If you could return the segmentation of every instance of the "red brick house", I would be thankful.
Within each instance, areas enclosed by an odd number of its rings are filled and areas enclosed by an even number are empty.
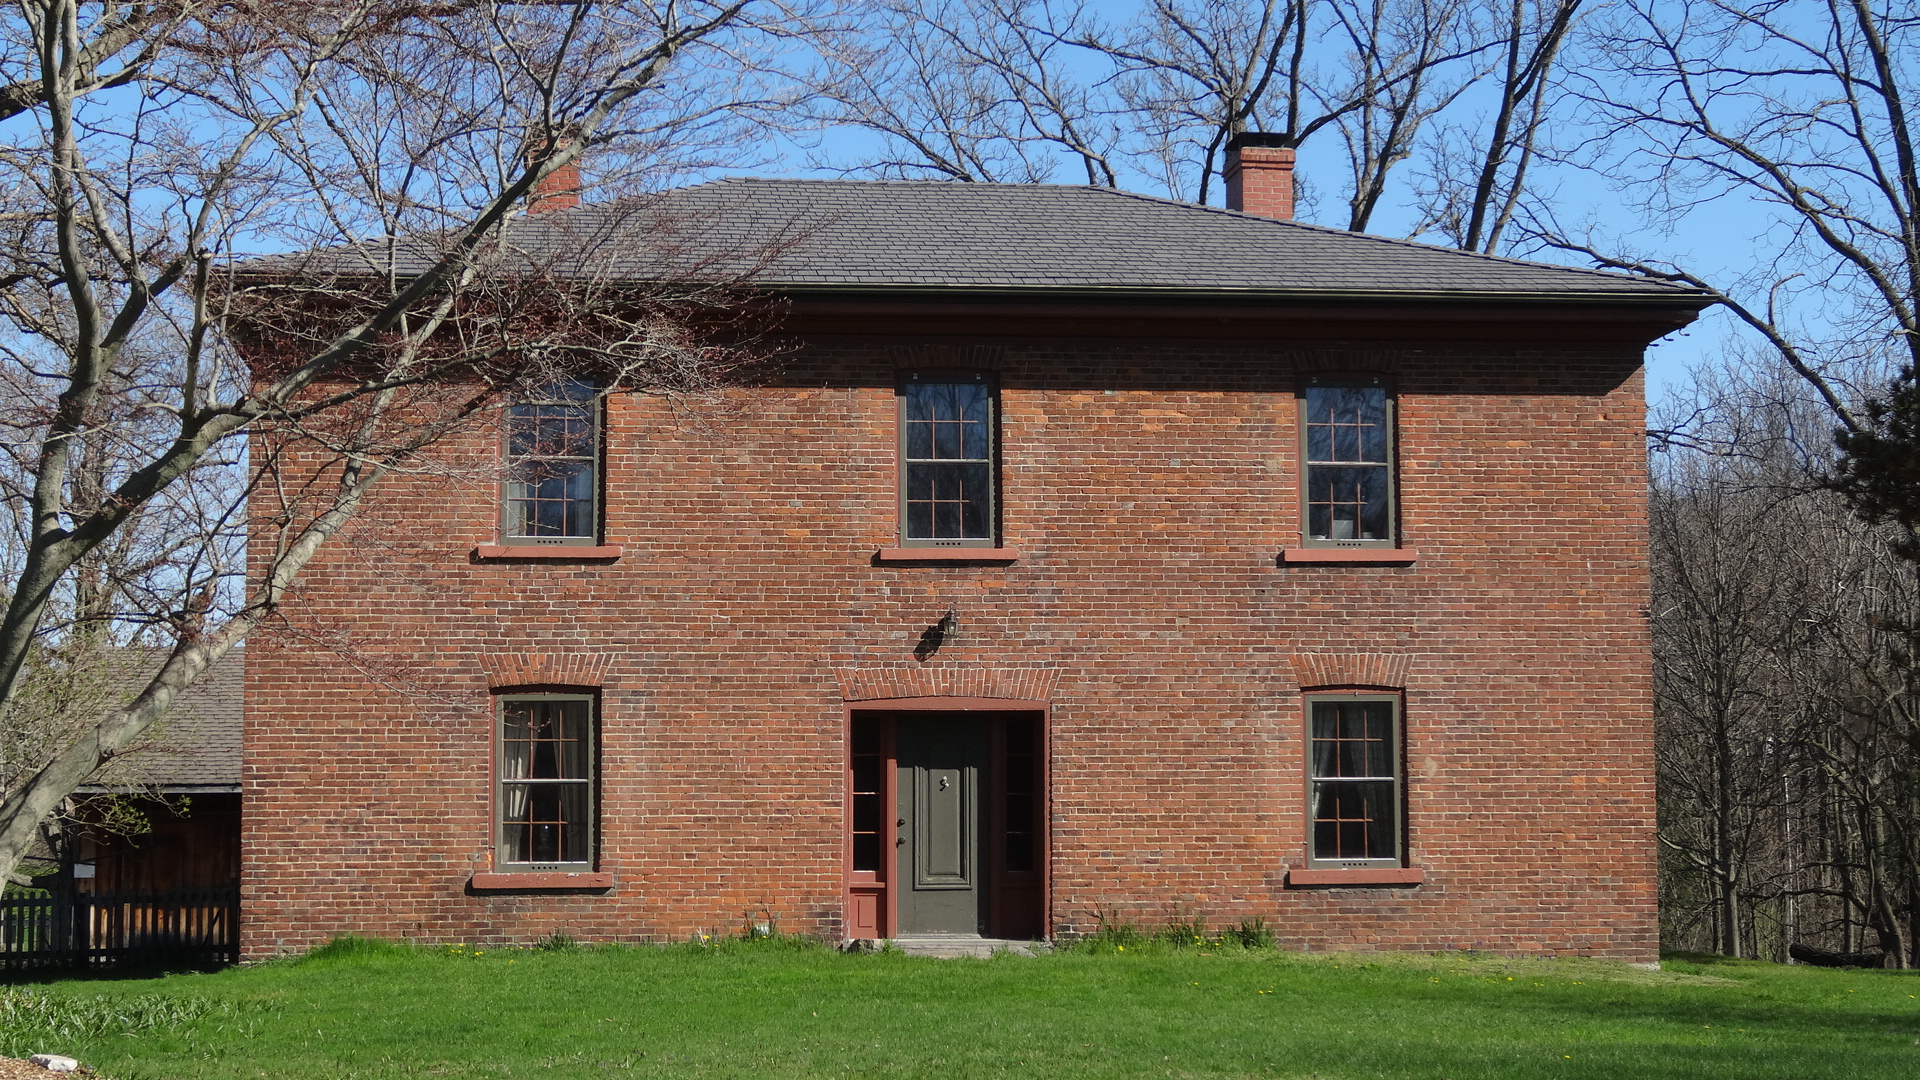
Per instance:
[[[1249,145],[1229,180],[1240,213],[1089,187],[736,179],[680,190],[664,200],[730,243],[796,235],[756,276],[788,305],[782,331],[801,344],[718,433],[686,426],[668,405],[568,384],[513,407],[509,428],[544,424],[550,438],[494,448],[520,479],[495,487],[395,477],[363,524],[381,542],[338,547],[309,571],[302,608],[352,623],[361,650],[407,670],[433,693],[411,695],[294,639],[256,638],[247,662],[243,950],[253,957],[302,948],[343,931],[431,941],[665,940],[759,922],[834,939],[933,933],[1019,938],[1091,931],[1103,917],[1141,925],[1262,919],[1291,948],[1473,948],[1653,959],[1657,950],[1641,355],[1703,306],[1698,293],[1621,276],[1462,253],[1289,222],[1291,151]],[[515,241],[559,250],[601,211],[588,204],[528,216]]]

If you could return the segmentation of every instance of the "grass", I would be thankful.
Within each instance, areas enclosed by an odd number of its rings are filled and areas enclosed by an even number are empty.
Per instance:
[[[1867,1080],[1920,1074],[1920,978],[1894,972],[1834,971],[1682,956],[1657,973],[1595,961],[1510,960],[1469,956],[1299,955],[1217,938],[1182,943],[1114,936],[1054,957],[943,961],[888,954],[848,956],[786,938],[662,948],[577,947],[560,937],[537,949],[413,948],[347,938],[298,959],[212,973],[148,978],[70,979],[0,990],[0,1053],[67,1052],[113,1079],[543,1077],[555,1070],[606,1077],[979,1077],[1670,1078],[1715,1077]]]

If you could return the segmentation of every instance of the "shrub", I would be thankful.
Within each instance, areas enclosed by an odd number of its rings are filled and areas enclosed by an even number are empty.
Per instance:
[[[1156,939],[1162,941],[1176,949],[1181,949],[1191,946],[1205,946],[1217,944],[1217,940],[1209,932],[1203,921],[1194,916],[1183,920],[1179,919],[1172,920],[1161,932],[1155,935]]]
[[[1250,919],[1242,919],[1237,926],[1223,931],[1220,936],[1220,941],[1237,943],[1244,948],[1271,948],[1274,943],[1274,935],[1261,916]]]

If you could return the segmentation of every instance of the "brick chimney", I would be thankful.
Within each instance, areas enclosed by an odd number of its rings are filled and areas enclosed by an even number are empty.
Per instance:
[[[1229,140],[1222,172],[1226,187],[1226,202],[1229,209],[1290,221],[1294,214],[1294,179],[1295,151],[1291,136],[1276,133],[1242,132]]]
[[[557,210],[571,209],[579,206],[582,182],[577,160],[558,169],[536,184],[529,192],[528,214],[534,214]],[[563,135],[554,144],[555,151],[570,146],[571,138]],[[537,151],[530,147],[527,153],[531,161]]]

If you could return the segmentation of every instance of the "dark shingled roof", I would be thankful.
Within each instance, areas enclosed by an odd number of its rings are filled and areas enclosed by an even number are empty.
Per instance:
[[[239,792],[241,782],[244,649],[234,649],[200,678],[132,750],[119,759],[111,780],[82,787],[82,791],[149,789],[178,792]],[[128,649],[113,677],[121,699],[127,700],[144,687],[165,657],[163,653]]]
[[[1705,300],[1696,290],[1620,274],[1488,256],[1088,186],[897,181],[729,179],[678,189],[647,199],[527,215],[510,223],[505,244],[529,265],[560,275],[650,281],[676,273],[745,280],[778,291],[990,291],[1006,293],[1154,293],[1291,297],[1405,297],[1646,301],[1699,305]],[[354,272],[356,258],[339,248],[298,258],[304,270]],[[430,245],[415,242],[401,273],[424,266]],[[284,271],[293,260],[282,256],[253,265]]]

